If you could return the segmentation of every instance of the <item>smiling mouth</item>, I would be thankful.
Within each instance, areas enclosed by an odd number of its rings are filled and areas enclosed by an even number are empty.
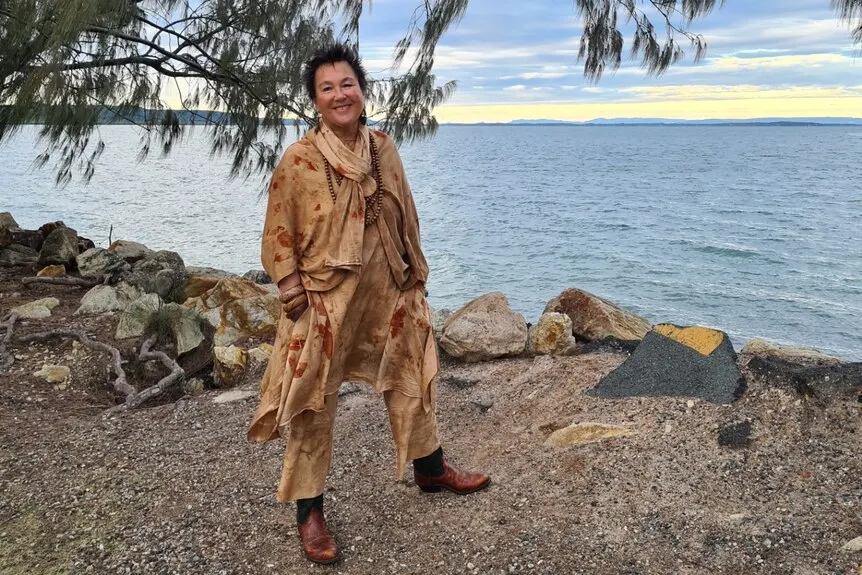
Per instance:
[[[347,104],[343,105],[334,107],[334,110],[339,111],[344,111],[349,110],[350,106],[349,104]]]

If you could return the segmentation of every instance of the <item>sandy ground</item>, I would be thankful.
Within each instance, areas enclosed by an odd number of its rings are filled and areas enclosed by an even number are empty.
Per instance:
[[[745,397],[728,407],[686,398],[638,398],[608,401],[582,393],[627,358],[624,354],[595,354],[562,358],[518,358],[465,366],[446,359],[438,388],[438,418],[447,456],[459,465],[491,472],[492,486],[476,495],[424,494],[410,482],[394,480],[394,454],[382,399],[366,388],[342,397],[339,408],[333,465],[325,497],[328,520],[343,550],[343,562],[329,568],[311,565],[301,556],[292,507],[273,499],[281,467],[283,443],[249,444],[244,435],[257,401],[254,397],[224,404],[212,401],[223,392],[212,389],[197,397],[168,396],[164,403],[107,419],[101,412],[111,403],[105,357],[58,341],[11,349],[19,358],[10,374],[0,375],[0,574],[55,573],[266,574],[270,573],[419,574],[549,573],[560,574],[862,574],[862,554],[841,551],[843,544],[862,535],[862,403],[846,400],[824,403],[801,398],[792,390],[751,379]],[[107,339],[117,318],[82,320],[71,315],[83,290],[41,286],[24,291],[7,271],[0,279],[0,317],[13,305],[51,294],[64,301],[50,319],[18,326],[20,333],[40,331],[45,324],[81,326],[98,339]],[[632,435],[560,450],[543,445],[549,433],[572,422],[601,422],[626,426]],[[752,443],[733,449],[717,444],[719,428],[743,420],[752,424]],[[64,391],[31,375],[47,360],[71,366],[72,380]],[[149,368],[137,366],[129,380],[142,384]],[[255,378],[242,388],[254,392]]]

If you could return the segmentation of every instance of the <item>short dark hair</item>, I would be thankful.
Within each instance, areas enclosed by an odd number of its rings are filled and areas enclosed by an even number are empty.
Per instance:
[[[316,95],[315,76],[316,72],[320,66],[340,62],[346,62],[352,69],[357,78],[362,93],[367,93],[367,75],[359,56],[350,46],[340,43],[334,43],[326,46],[317,51],[305,64],[302,74],[302,78],[309,98],[314,101]]]

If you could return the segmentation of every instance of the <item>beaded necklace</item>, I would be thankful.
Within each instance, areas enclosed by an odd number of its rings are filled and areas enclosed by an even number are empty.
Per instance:
[[[376,191],[372,195],[365,198],[366,207],[365,214],[365,225],[368,226],[374,223],[379,216],[382,204],[383,181],[381,175],[379,154],[375,140],[373,136],[369,135],[372,166],[377,187]],[[332,180],[332,169],[330,163],[324,157],[324,164],[326,173],[328,188],[334,204],[337,199],[337,195]],[[344,177],[335,170],[335,177],[338,185],[340,186]]]

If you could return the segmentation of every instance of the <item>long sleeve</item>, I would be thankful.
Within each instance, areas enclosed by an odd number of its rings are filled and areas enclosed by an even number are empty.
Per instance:
[[[273,175],[269,188],[267,209],[261,245],[261,262],[265,270],[275,284],[292,273],[298,269],[298,255],[296,249],[296,218],[295,207],[292,201],[292,190],[288,189],[291,181],[282,162],[277,168]]]

